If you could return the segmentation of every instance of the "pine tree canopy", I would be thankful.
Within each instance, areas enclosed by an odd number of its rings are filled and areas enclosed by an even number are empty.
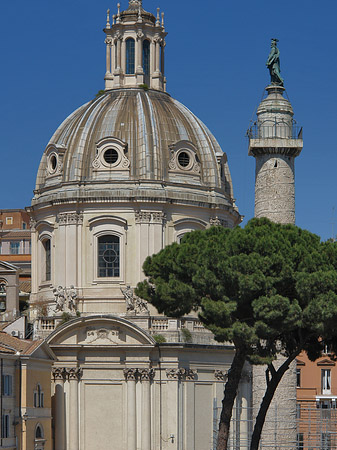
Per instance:
[[[311,359],[316,359],[327,342],[337,349],[337,274],[337,245],[332,242],[323,243],[318,236],[292,225],[277,224],[265,219],[253,219],[243,228],[227,229],[215,226],[203,231],[196,231],[186,234],[180,243],[172,243],[157,254],[147,258],[142,267],[148,279],[138,284],[136,293],[154,305],[159,312],[171,317],[180,317],[196,310],[204,326],[213,332],[216,340],[221,342],[228,341],[243,349],[253,363],[267,363],[272,361],[280,349],[287,356],[299,350],[306,350]]]

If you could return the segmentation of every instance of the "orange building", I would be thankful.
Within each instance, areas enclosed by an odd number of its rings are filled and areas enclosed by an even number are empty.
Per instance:
[[[16,338],[0,330],[0,449],[5,448],[11,450],[52,450],[51,403],[51,369],[55,356],[46,343],[42,340],[29,341]]]
[[[0,261],[8,262],[19,269],[19,284],[21,307],[22,308],[25,302],[28,300],[31,289],[31,235],[29,223],[29,217],[26,211],[22,209],[2,209],[0,212]]]
[[[314,362],[310,361],[305,352],[302,352],[297,359],[297,411],[298,427],[297,444],[298,448],[309,450],[319,449],[326,450],[335,449],[337,445],[337,418],[336,414],[337,384],[337,369],[336,362],[330,359],[328,352]]]

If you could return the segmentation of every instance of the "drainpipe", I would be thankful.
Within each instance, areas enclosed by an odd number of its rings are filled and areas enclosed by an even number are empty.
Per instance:
[[[1,358],[0,369],[1,390],[0,397],[1,422],[1,448],[3,445],[3,358]]]
[[[19,415],[21,427],[21,443],[22,445],[23,437],[23,430],[22,407],[22,367],[21,358],[19,361]]]

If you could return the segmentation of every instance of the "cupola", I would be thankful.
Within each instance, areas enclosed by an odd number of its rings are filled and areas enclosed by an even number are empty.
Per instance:
[[[110,16],[110,10],[107,11],[107,22],[104,31],[106,35],[105,43],[106,45],[106,61],[105,90],[117,88],[138,87],[142,85],[146,85],[150,88],[162,91],[166,91],[166,81],[164,73],[164,58],[165,38],[167,34],[164,27],[164,13],[161,13],[158,7],[156,17],[151,13],[145,11],[142,6],[142,0],[129,0],[129,5],[127,10],[121,12],[119,2],[117,5],[117,14]]]

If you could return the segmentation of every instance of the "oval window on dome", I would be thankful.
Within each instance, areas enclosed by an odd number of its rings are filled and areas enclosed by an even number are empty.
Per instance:
[[[49,169],[50,173],[54,173],[56,171],[57,165],[57,155],[54,153],[52,153],[49,158]]]
[[[115,164],[118,160],[119,158],[119,154],[117,150],[110,148],[105,151],[103,156],[106,163],[111,165]]]
[[[189,153],[185,152],[187,151],[183,151],[179,153],[178,158],[178,162],[181,167],[185,169],[189,166],[191,158],[190,157]]]

